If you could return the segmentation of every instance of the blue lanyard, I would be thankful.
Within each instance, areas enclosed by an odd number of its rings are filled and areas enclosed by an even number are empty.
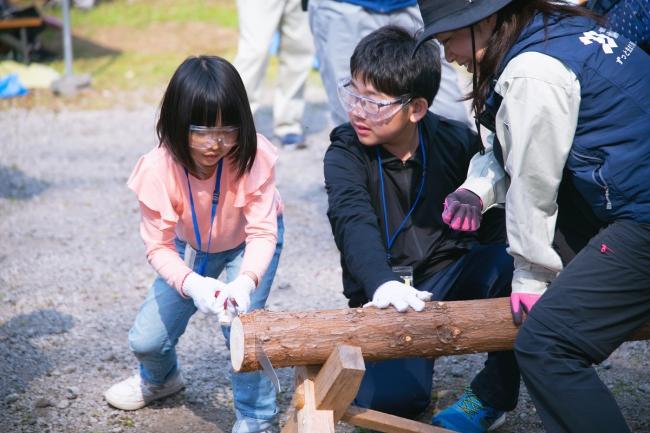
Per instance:
[[[391,237],[389,233],[389,222],[385,194],[384,180],[382,164],[382,159],[379,151],[379,147],[376,147],[377,158],[378,160],[380,185],[381,197],[381,201],[383,209],[384,218],[387,255],[388,261],[391,258],[390,251],[396,239],[419,202],[421,198],[424,189],[427,166],[427,159],[422,134],[421,128],[418,129],[419,145],[422,153],[423,165],[423,169],[419,188],[414,202],[407,214]]]
[[[218,204],[220,192],[220,185],[223,163],[223,158],[218,164],[214,190],[212,200],[210,226],[208,237],[208,242],[204,257],[199,267],[198,273],[203,276],[205,275],[205,270],[207,263],[208,253],[210,249],[212,229],[216,215],[216,211]],[[186,167],[185,172],[189,193],[192,219],[195,237],[198,247],[199,252],[202,251],[202,241],[197,219],[188,170]]]

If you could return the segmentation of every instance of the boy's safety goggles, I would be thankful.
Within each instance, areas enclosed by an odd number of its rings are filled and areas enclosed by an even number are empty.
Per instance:
[[[401,96],[391,100],[377,100],[355,93],[352,88],[352,82],[351,78],[346,78],[339,81],[337,86],[338,96],[341,103],[345,110],[349,113],[353,112],[357,108],[361,109],[362,113],[357,112],[356,114],[360,114],[367,119],[375,121],[382,121],[390,118],[406,105],[410,103],[413,98],[407,95]]]
[[[225,149],[229,149],[235,146],[238,141],[239,131],[239,127],[234,126],[216,127],[210,127],[194,125],[190,125],[190,147],[202,150],[207,150],[216,147]]]

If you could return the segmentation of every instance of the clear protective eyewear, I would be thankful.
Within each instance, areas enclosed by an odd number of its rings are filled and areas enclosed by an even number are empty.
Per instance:
[[[363,117],[373,121],[383,121],[392,117],[404,107],[411,102],[413,98],[407,95],[401,96],[396,99],[379,101],[356,93],[352,90],[352,82],[351,78],[346,78],[339,81],[337,88],[339,100],[344,108],[348,113],[352,113],[358,107],[361,109]]]
[[[195,149],[206,150],[216,147],[224,149],[229,149],[233,147],[237,144],[239,135],[239,127],[234,126],[216,127],[210,127],[194,125],[190,125],[190,146]]]

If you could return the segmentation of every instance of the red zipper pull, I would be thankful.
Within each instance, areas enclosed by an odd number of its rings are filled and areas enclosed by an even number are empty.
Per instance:
[[[613,251],[604,243],[602,243],[600,248],[600,252],[604,254],[608,252],[613,253]]]

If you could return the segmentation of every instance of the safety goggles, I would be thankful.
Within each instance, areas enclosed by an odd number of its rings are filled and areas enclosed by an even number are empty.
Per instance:
[[[347,112],[359,115],[369,120],[378,122],[386,120],[392,117],[404,107],[411,102],[413,98],[407,95],[402,96],[391,100],[377,100],[358,94],[353,91],[351,78],[346,78],[339,81],[337,89],[339,99],[342,105]]]
[[[210,127],[194,125],[190,125],[190,147],[201,150],[207,150],[215,147],[225,149],[229,149],[233,147],[237,144],[239,135],[239,127],[234,126],[218,127]]]

